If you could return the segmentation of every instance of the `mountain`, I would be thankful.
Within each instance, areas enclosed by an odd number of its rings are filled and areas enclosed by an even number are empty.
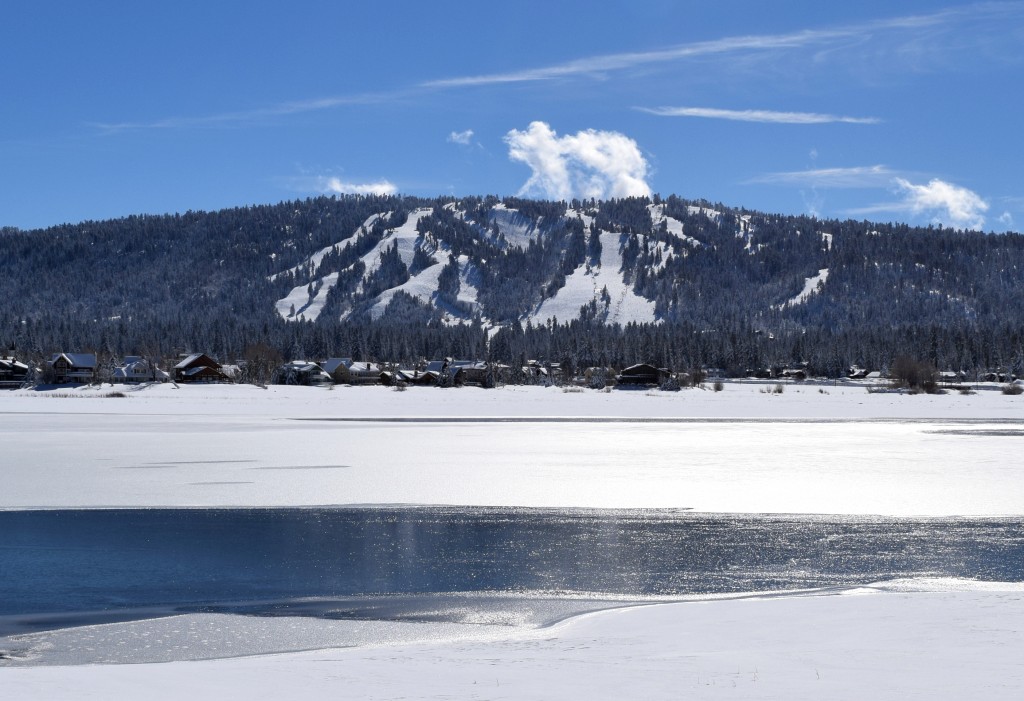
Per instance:
[[[119,351],[202,349],[237,357],[252,343],[269,342],[286,355],[342,352],[417,357],[448,351],[502,356],[557,354],[599,338],[617,360],[657,355],[663,363],[709,361],[736,367],[776,356],[782,362],[817,356],[833,370],[845,361],[867,363],[904,351],[950,363],[988,365],[1021,355],[1018,339],[1024,318],[1024,237],[761,213],[676,197],[560,202],[490,197],[421,199],[408,197],[342,196],[181,215],[139,216],[32,231],[0,230],[0,342],[37,353],[78,346]],[[596,362],[600,353],[585,350],[572,353]]]

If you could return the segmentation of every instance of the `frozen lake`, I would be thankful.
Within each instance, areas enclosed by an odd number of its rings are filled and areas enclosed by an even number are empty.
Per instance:
[[[891,691],[913,687],[937,698],[1018,698],[1024,679],[1017,657],[1023,629],[1024,401],[989,387],[970,395],[915,396],[869,393],[862,387],[791,385],[779,396],[756,384],[728,383],[724,391],[602,393],[530,388],[478,391],[221,387],[143,387],[109,399],[107,388],[0,394],[0,608],[0,684],[19,698],[223,698],[337,698],[339,685],[353,697],[551,698],[551,692],[595,698],[849,697],[902,698]]]

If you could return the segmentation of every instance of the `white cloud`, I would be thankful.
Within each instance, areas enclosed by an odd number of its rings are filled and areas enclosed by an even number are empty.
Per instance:
[[[472,141],[472,137],[474,136],[474,132],[471,128],[461,132],[452,131],[449,135],[447,140],[448,142],[463,145],[469,145]]]
[[[784,184],[811,187],[836,188],[866,188],[887,186],[892,183],[896,173],[884,165],[826,168],[797,171],[778,172],[763,174],[745,182],[749,183],[774,184]]]
[[[387,180],[369,183],[349,183],[341,181],[338,177],[329,177],[323,176],[316,179],[316,190],[326,194],[395,195],[398,190],[394,184]]]
[[[651,108],[637,107],[638,110],[659,116],[676,117],[696,117],[750,122],[784,124],[799,124],[803,125],[833,123],[864,124],[878,124],[882,120],[872,117],[854,117],[815,113],[762,110],[734,110],[698,107],[665,107]]]
[[[851,215],[873,215],[883,213],[895,213],[913,216],[928,216],[932,222],[962,229],[981,230],[985,223],[984,213],[988,211],[990,204],[976,193],[968,189],[935,178],[923,185],[914,184],[904,178],[894,178],[892,183],[898,194],[902,195],[903,199],[896,202],[884,203],[847,211]]]
[[[527,164],[532,169],[532,175],[520,190],[518,194],[540,196],[557,200],[569,200],[576,197],[604,199],[634,196],[649,196],[652,192],[646,181],[648,174],[648,164],[634,140],[618,132],[585,130],[573,135],[558,136],[547,123],[535,121],[524,131],[510,130],[504,139],[509,147],[509,159]]]
[[[864,41],[876,40],[890,47],[898,44],[904,51],[886,56],[890,63],[900,60],[921,62],[921,52],[945,53],[951,50],[950,42],[940,40],[956,32],[960,41],[955,47],[971,49],[977,43],[985,44],[991,41],[992,27],[1017,26],[1022,9],[1014,3],[989,3],[941,10],[931,14],[913,15],[827,28],[795,31],[791,33],[737,36],[679,45],[650,51],[597,55],[552,65],[503,72],[448,78],[421,83],[420,87],[442,89],[562,79],[580,75],[599,75],[644,66],[705,57],[789,52],[802,49],[818,50],[826,48],[835,53],[841,45],[846,51],[836,56],[849,61],[852,52],[864,53]],[[908,46],[914,47],[914,56],[904,56]],[[968,40],[968,32],[977,37],[972,45]]]
[[[989,208],[989,204],[971,190],[937,179],[931,179],[927,185],[916,185],[902,178],[898,178],[894,181],[905,197],[904,203],[913,214],[931,214],[936,221],[954,226],[955,228],[980,229],[984,226],[985,219],[983,215]]]
[[[997,220],[1004,226],[1007,227],[1012,227],[1014,223],[1013,217],[1009,211],[1004,211]]]

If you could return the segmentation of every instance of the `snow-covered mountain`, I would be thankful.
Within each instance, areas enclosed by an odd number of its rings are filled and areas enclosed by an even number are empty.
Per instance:
[[[435,198],[344,196],[171,216],[137,216],[29,232],[0,230],[1,325],[19,345],[39,336],[82,333],[95,348],[108,336],[143,338],[199,333],[227,344],[235,327],[239,336],[313,333],[297,329],[409,324],[409,328],[484,329],[526,329],[578,321],[590,328],[640,326],[780,334],[815,329],[843,335],[869,328],[984,328],[996,335],[1005,324],[1024,324],[1024,237],[1017,234],[988,235],[976,232],[767,214],[676,197],[560,202],[495,197]]]

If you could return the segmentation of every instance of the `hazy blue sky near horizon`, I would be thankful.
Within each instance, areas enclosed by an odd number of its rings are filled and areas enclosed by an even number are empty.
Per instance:
[[[965,4],[928,2],[689,2],[651,1],[471,3],[467,2],[209,2],[141,3],[116,0],[102,3],[58,2],[9,4],[0,29],[0,225],[31,228],[78,221],[269,203],[330,193],[379,191],[425,196],[498,194],[554,198],[669,193],[763,211],[1007,231],[1024,227],[1024,140],[1020,137],[1024,99],[1024,1]]]

